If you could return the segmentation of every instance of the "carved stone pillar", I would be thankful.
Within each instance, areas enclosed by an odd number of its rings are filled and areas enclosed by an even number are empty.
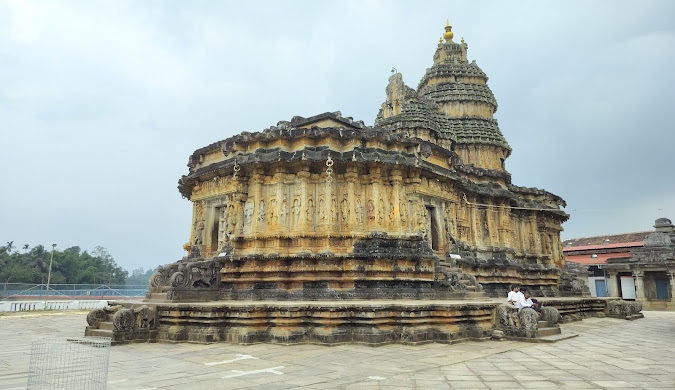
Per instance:
[[[621,295],[619,290],[618,279],[618,273],[616,272],[612,272],[608,271],[607,274],[608,279],[609,283],[608,289],[611,297],[620,297]]]
[[[640,271],[636,271],[638,272],[634,272],[635,277],[636,297],[636,301],[646,302],[646,297],[644,289],[644,272]]]

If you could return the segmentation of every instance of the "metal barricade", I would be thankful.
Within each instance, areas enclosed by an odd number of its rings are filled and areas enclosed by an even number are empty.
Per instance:
[[[75,338],[58,338],[38,340],[32,343],[27,390],[105,390],[107,386],[107,380],[111,339],[106,337],[77,337]]]

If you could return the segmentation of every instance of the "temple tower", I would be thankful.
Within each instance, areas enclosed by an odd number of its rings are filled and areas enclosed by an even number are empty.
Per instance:
[[[504,161],[511,154],[511,149],[499,129],[497,122],[493,117],[497,109],[496,99],[487,84],[488,78],[475,61],[469,62],[467,58],[468,46],[462,37],[461,43],[454,42],[452,28],[448,22],[434,54],[432,67],[427,69],[416,91],[404,85],[400,74],[393,75],[387,88],[387,98],[376,121],[376,126],[405,128],[407,135],[416,135],[425,140],[429,138],[448,139],[453,141],[452,150],[456,151],[464,164],[471,164],[480,168],[505,171]],[[415,111],[427,120],[422,123],[411,123],[409,116]],[[416,128],[422,127],[433,132],[434,138],[419,129],[411,131],[411,127]],[[448,142],[440,141],[438,145],[449,149]]]

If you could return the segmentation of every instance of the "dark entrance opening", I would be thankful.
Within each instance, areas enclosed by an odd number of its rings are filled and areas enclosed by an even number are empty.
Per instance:
[[[426,207],[428,216],[427,219],[428,231],[430,232],[431,246],[433,250],[439,250],[439,233],[437,220],[435,211],[435,207]]]
[[[220,218],[224,208],[218,207],[214,209],[214,214],[212,227],[211,232],[211,240],[210,244],[211,244],[210,248],[212,252],[216,252],[218,249],[218,240],[219,236]]]

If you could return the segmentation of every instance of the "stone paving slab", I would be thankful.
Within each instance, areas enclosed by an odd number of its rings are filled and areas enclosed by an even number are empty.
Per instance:
[[[675,388],[675,312],[645,312],[645,319],[630,321],[610,318],[592,319],[561,325],[565,331],[579,333],[579,337],[550,344],[536,344],[513,341],[466,342],[455,344],[427,344],[418,346],[388,345],[377,347],[354,345],[331,346],[304,344],[287,346],[271,344],[261,344],[246,346],[227,344],[135,344],[111,347],[108,390],[193,389],[463,389],[556,389]],[[0,315],[0,390],[26,389],[31,342],[42,338],[83,336],[87,314],[81,311]]]

